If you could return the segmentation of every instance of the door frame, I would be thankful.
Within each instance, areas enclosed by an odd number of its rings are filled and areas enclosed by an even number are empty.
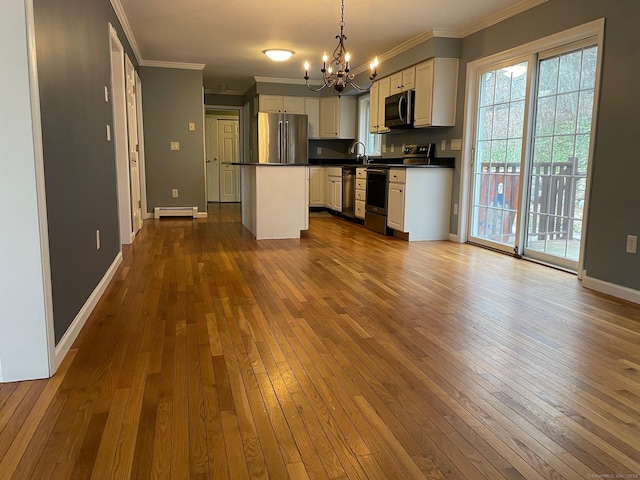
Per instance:
[[[133,232],[130,187],[129,160],[127,125],[124,49],[112,24],[109,24],[111,93],[110,98],[112,104],[113,120],[113,127],[111,131],[111,136],[114,146],[116,168],[119,230],[120,246],[131,244],[134,236]]]
[[[238,154],[239,161],[244,163],[245,159],[244,136],[244,130],[243,128],[245,119],[244,118],[243,106],[213,105],[209,105],[205,104],[203,114],[203,126],[206,128],[205,120],[207,112],[224,110],[225,111],[233,111],[237,112],[239,125]],[[206,202],[209,203],[206,172],[206,143],[205,144],[203,163],[205,170],[205,175],[204,180],[205,184]],[[217,115],[212,117],[220,118]],[[206,142],[206,137],[204,138],[204,142]]]
[[[464,116],[463,123],[463,145],[461,162],[460,186],[459,197],[458,234],[450,238],[460,243],[467,243],[469,235],[469,225],[471,202],[471,183],[473,179],[473,168],[472,162],[475,119],[478,97],[476,81],[479,70],[514,58],[523,57],[585,39],[591,37],[596,37],[598,48],[598,66],[596,72],[596,82],[594,90],[595,99],[599,98],[603,49],[605,19],[601,18],[590,22],[531,42],[506,51],[497,53],[468,63],[465,86]],[[587,180],[587,187],[585,195],[585,213],[589,210],[592,168],[593,156],[598,116],[594,116],[592,127]],[[584,248],[588,226],[588,214],[583,221],[583,233],[577,275],[580,280],[584,274]]]

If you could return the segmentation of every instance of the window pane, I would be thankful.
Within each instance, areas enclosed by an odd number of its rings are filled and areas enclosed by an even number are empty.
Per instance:
[[[493,106],[480,108],[479,112],[478,129],[478,139],[481,140],[490,139],[493,126]]]
[[[511,73],[504,69],[500,69],[496,77],[495,102],[496,104],[509,102],[511,95]]]
[[[577,158],[577,173],[581,174],[586,175],[587,171],[589,154],[590,140],[590,135],[588,134],[576,135],[575,151],[575,155]]]
[[[526,96],[527,68],[527,63],[522,63],[515,66],[513,70],[512,78],[511,93],[511,101],[524,100]]]
[[[575,92],[557,96],[557,105],[555,129],[555,135],[576,133],[576,125],[578,105],[579,93]]]
[[[493,125],[492,138],[497,139],[505,139],[507,138],[509,122],[509,111],[510,109],[509,104],[502,104],[496,106],[494,110],[494,118]]]
[[[597,47],[586,48],[583,52],[581,83],[581,89],[585,89],[594,88],[595,84],[595,77],[597,62]]]
[[[536,120],[536,127],[535,136],[548,136],[553,134],[555,122],[556,102],[556,97],[540,98],[537,103]]]
[[[560,56],[560,64],[558,90],[558,93],[577,91],[580,85],[580,78],[582,58],[582,51],[578,51]]]
[[[508,131],[508,138],[512,138],[516,137],[520,138],[523,134],[524,122],[524,113],[525,105],[524,101],[519,101],[510,104],[509,122]]]
[[[551,95],[555,95],[557,91],[558,74],[559,66],[559,57],[555,57],[539,63],[539,76],[538,97],[545,97]]]
[[[591,129],[593,108],[593,103],[594,93],[592,89],[580,92],[580,96],[578,109],[577,130],[578,133],[589,133]]]
[[[569,161],[569,159],[575,156],[574,147],[574,135],[565,135],[561,136],[555,136],[553,139],[553,163],[564,163]]]

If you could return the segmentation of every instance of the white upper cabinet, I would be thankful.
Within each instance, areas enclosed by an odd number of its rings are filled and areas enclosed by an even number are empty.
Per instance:
[[[417,66],[415,70],[415,98],[414,127],[447,126],[454,126],[456,114],[456,101],[458,70],[458,58],[434,58]]]
[[[298,97],[284,96],[283,99],[284,112],[294,114],[305,114],[305,97]]]
[[[311,139],[316,139],[320,137],[319,115],[320,105],[320,99],[318,98],[306,97],[308,98],[304,98],[305,102],[305,112],[308,116],[308,137]]]
[[[370,90],[370,122],[369,129],[370,133],[383,133],[388,131],[389,129],[384,127],[384,121],[385,99],[390,93],[390,77],[386,77],[377,81],[376,81]]]
[[[390,91],[389,95],[391,95],[409,90],[415,88],[415,82],[416,68],[412,67],[391,75],[390,80]]]
[[[345,96],[341,97],[333,96],[331,97],[324,97],[320,99],[320,138],[355,139],[356,127],[356,98]]]
[[[298,97],[274,95],[259,95],[259,111],[271,113],[284,113],[301,114],[305,113],[305,97]]]

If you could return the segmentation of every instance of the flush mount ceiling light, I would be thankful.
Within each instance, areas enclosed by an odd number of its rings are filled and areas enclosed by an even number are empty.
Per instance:
[[[350,54],[348,53],[344,44],[346,37],[344,34],[344,0],[342,0],[341,20],[339,24],[340,28],[340,35],[337,35],[338,43],[328,67],[326,62],[330,59],[325,52],[323,56],[322,79],[324,84],[318,89],[314,89],[309,86],[309,62],[305,62],[304,66],[305,70],[305,74],[304,78],[307,86],[310,90],[317,92],[326,87],[330,88],[333,93],[337,93],[339,97],[346,86],[350,86],[360,91],[368,91],[374,83],[377,74],[378,60],[377,56],[370,64],[370,84],[365,88],[358,86],[353,80],[355,76],[350,70]]]
[[[263,51],[266,56],[275,61],[284,61],[289,59],[295,52],[285,49],[268,49]]]

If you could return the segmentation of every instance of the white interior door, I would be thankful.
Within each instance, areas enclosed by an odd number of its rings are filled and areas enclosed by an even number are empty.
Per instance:
[[[239,167],[234,165],[229,165],[226,163],[238,162],[239,124],[238,120],[218,120],[218,157],[221,163],[220,172],[221,177],[220,180],[220,202],[240,202]]]
[[[220,202],[220,164],[217,150],[218,146],[217,137],[218,133],[217,126],[217,119],[211,116],[207,116],[205,121],[206,131],[206,163],[207,185],[207,198],[209,202]]]
[[[140,182],[139,161],[139,147],[137,117],[136,78],[135,70],[132,63],[127,55],[125,55],[125,80],[127,111],[127,125],[129,152],[130,186],[133,234],[136,234],[142,226],[142,211]]]

